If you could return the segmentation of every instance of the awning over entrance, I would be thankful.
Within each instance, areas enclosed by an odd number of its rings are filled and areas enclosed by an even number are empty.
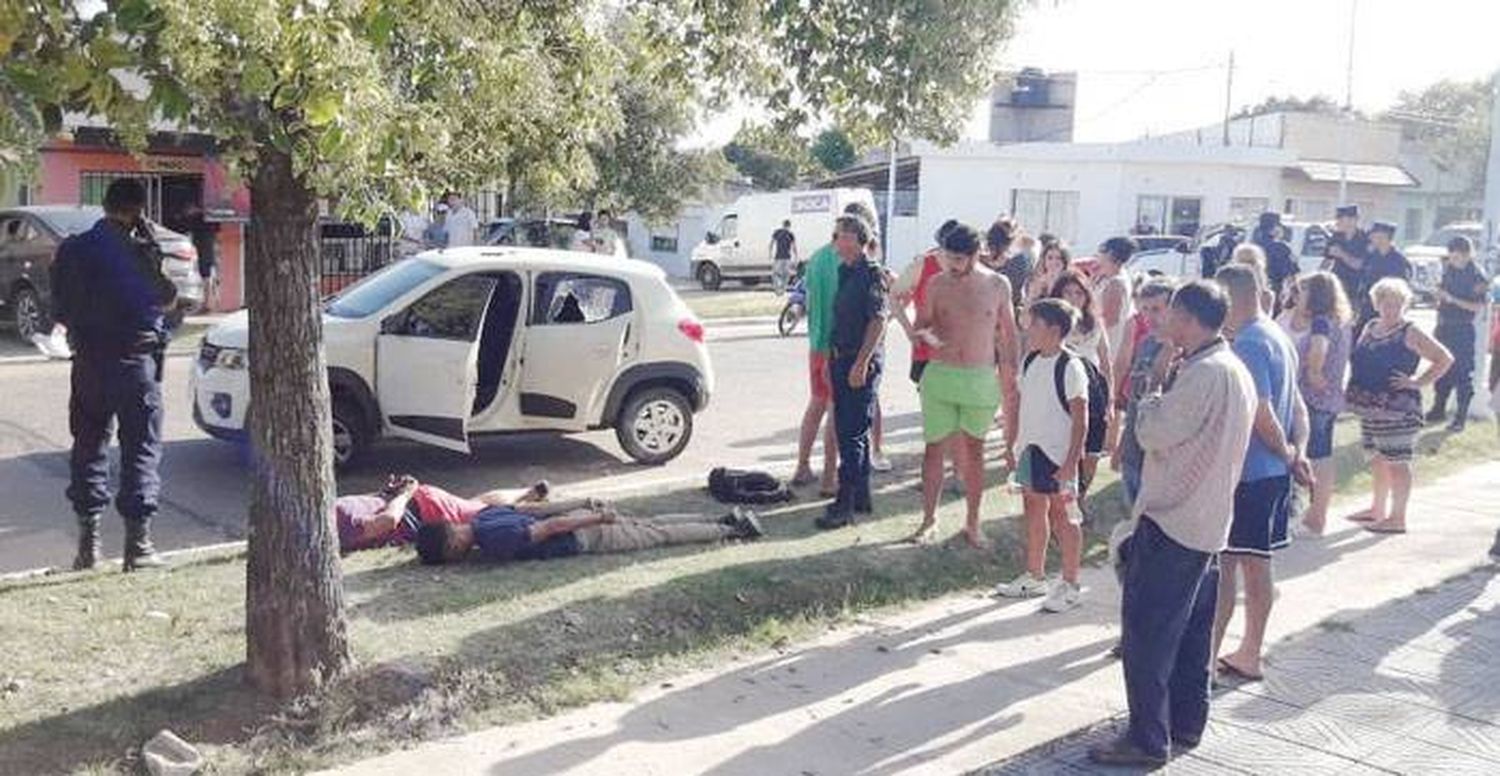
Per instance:
[[[1342,178],[1351,184],[1399,187],[1417,186],[1419,182],[1399,165],[1367,164],[1357,164],[1351,163],[1342,165],[1336,161],[1299,161],[1295,165],[1285,168],[1285,173],[1289,176],[1299,176],[1314,182],[1325,183],[1338,183]]]

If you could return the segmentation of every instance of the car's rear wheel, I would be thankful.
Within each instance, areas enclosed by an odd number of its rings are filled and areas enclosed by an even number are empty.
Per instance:
[[[17,336],[24,342],[29,342],[34,334],[50,332],[51,327],[49,318],[38,292],[30,286],[22,286],[12,295],[11,306]]]
[[[702,288],[711,291],[717,290],[721,287],[723,279],[721,271],[715,264],[708,262],[704,262],[698,267],[697,278]]]
[[[336,399],[332,406],[332,424],[334,463],[336,469],[343,470],[357,461],[368,447],[370,440],[370,433],[362,413],[356,403],[347,399]]]
[[[685,449],[691,438],[693,426],[692,407],[687,397],[677,390],[665,387],[655,387],[637,391],[625,402],[616,421],[616,435],[621,446],[630,457],[640,463],[650,465],[664,464],[676,457]]]

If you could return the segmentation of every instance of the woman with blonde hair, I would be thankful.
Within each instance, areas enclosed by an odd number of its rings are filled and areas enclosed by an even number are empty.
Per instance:
[[[1423,424],[1420,390],[1431,385],[1453,365],[1453,356],[1446,348],[1416,326],[1406,317],[1413,291],[1402,278],[1384,278],[1367,291],[1377,316],[1363,326],[1351,354],[1349,384],[1345,395],[1349,409],[1361,419],[1361,445],[1371,457],[1374,482],[1371,508],[1348,518],[1357,522],[1367,522],[1366,530],[1378,533],[1405,533],[1416,437]],[[1424,359],[1430,365],[1418,375],[1418,368]]]
[[[1299,358],[1298,386],[1309,412],[1309,436],[1306,446],[1306,454],[1313,467],[1315,481],[1311,489],[1311,503],[1302,517],[1302,526],[1310,535],[1321,536],[1326,528],[1326,517],[1337,475],[1333,452],[1333,434],[1336,417],[1344,408],[1344,383],[1349,363],[1352,314],[1350,304],[1337,278],[1329,272],[1316,272],[1293,280],[1287,296],[1296,298],[1297,303],[1278,319],[1296,344]]]

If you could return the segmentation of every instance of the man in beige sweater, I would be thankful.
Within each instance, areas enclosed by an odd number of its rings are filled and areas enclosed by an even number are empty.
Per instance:
[[[1145,396],[1139,404],[1136,434],[1146,454],[1140,493],[1135,505],[1136,530],[1121,550],[1126,559],[1122,601],[1123,661],[1130,717],[1129,729],[1120,739],[1090,751],[1091,760],[1104,764],[1157,766],[1166,762],[1173,750],[1190,749],[1199,743],[1208,717],[1212,627],[1215,611],[1219,553],[1226,546],[1233,509],[1233,496],[1241,474],[1256,405],[1256,392],[1251,376],[1220,335],[1229,304],[1218,285],[1194,281],[1174,293],[1165,334],[1181,352],[1160,393]]]

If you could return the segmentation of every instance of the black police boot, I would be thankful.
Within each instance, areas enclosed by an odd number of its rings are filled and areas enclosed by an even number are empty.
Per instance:
[[[815,521],[815,527],[821,530],[832,530],[845,527],[855,522],[854,503],[854,498],[851,487],[841,482],[838,495],[834,502],[827,507],[824,514]]]
[[[78,526],[79,530],[77,550],[72,566],[74,571],[81,571],[92,570],[99,564],[103,555],[100,534],[100,515],[96,514],[78,516]]]
[[[1460,433],[1464,431],[1466,427],[1469,406],[1472,400],[1472,394],[1459,394],[1457,398],[1457,402],[1454,415],[1451,421],[1447,427],[1447,431],[1454,433]]]
[[[868,515],[873,513],[872,499],[870,491],[867,489],[862,492],[855,494],[852,504],[852,511],[857,514]]]
[[[152,569],[165,567],[168,563],[155,549],[149,537],[149,518],[127,519],[123,567],[125,573],[141,569]]]
[[[1435,424],[1440,423],[1447,419],[1446,411],[1448,396],[1448,392],[1444,390],[1438,390],[1435,394],[1434,403],[1430,411],[1426,414],[1425,419],[1428,424]]]

